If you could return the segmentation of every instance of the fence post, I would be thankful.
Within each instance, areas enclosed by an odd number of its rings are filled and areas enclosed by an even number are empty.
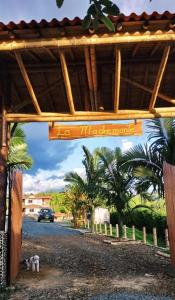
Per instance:
[[[146,244],[146,227],[143,227],[143,243]]]
[[[135,227],[136,226],[132,225],[132,240],[135,241],[136,240],[135,235]]]
[[[116,238],[119,238],[119,226],[120,225],[116,224]]]
[[[157,232],[156,228],[153,228],[153,244],[156,248],[157,246]]]
[[[100,229],[100,234],[102,234],[102,226],[101,221],[99,225]]]
[[[169,248],[169,242],[168,229],[165,229],[165,240],[166,248]]]
[[[110,226],[110,236],[113,236],[112,227],[111,223]]]
[[[105,225],[105,235],[107,235],[107,224],[105,223],[104,227]]]
[[[123,227],[123,238],[126,239],[127,239],[127,229],[125,224]]]

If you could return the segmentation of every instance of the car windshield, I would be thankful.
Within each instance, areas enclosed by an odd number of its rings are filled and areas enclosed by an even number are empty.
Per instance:
[[[39,212],[44,213],[52,213],[52,210],[48,209],[43,209]]]

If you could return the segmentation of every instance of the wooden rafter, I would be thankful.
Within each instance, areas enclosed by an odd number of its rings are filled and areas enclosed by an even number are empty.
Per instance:
[[[167,111],[167,108],[163,109],[164,108],[158,108],[154,109],[150,112],[146,110],[119,110],[118,114],[117,114],[113,112],[94,112],[90,111],[90,112],[85,111],[81,112],[82,111],[76,111],[75,115],[70,114],[66,113],[43,113],[39,116],[35,114],[11,114],[7,113],[6,116],[6,120],[9,122],[51,122],[64,121],[68,122],[79,121],[96,121],[115,120],[138,119],[143,119],[159,117],[175,117],[175,108],[169,108]]]
[[[52,49],[46,48],[45,49],[45,50],[55,63],[56,61],[57,63],[57,59],[51,50]]]
[[[117,113],[119,108],[119,104],[120,90],[120,84],[121,68],[121,53],[120,49],[117,49],[116,47],[116,59],[115,74],[114,87],[115,85],[114,100],[114,112]]]
[[[150,88],[145,86],[145,85],[139,83],[135,81],[128,78],[122,77],[121,78],[121,79],[145,91],[152,94],[153,93],[153,89]],[[172,99],[172,98],[168,96],[163,94],[163,93],[158,92],[158,97],[174,105],[175,103],[175,99]]]
[[[27,88],[32,100],[34,106],[38,114],[41,114],[41,112],[36,96],[31,83],[28,75],[23,62],[22,59],[21,55],[19,53],[15,52],[16,59],[18,63],[21,73],[25,82]]]
[[[152,57],[160,47],[161,43],[156,43],[156,44],[152,49],[150,55],[150,57]]]
[[[136,57],[135,56],[137,53],[140,47],[140,44],[139,43],[135,45],[133,50],[132,53],[132,57]]]
[[[125,43],[127,44],[131,43],[160,42],[171,42],[175,41],[175,32],[172,30],[167,31],[163,31],[159,30],[154,32],[150,31],[144,32],[139,32],[136,34],[128,35],[128,32],[124,33],[114,33],[85,36],[83,34],[82,37],[77,38],[73,37],[54,38],[38,38],[27,40],[14,41],[16,40],[10,41],[4,41],[0,42],[0,51],[12,51],[22,49],[30,49],[47,47],[50,48],[54,48],[75,47],[93,45],[106,45],[114,44],[116,45]]]
[[[64,81],[67,97],[69,107],[71,114],[75,114],[75,111],[73,97],[72,93],[71,84],[70,82],[68,70],[65,57],[64,53],[60,51],[60,59],[61,65]]]
[[[91,65],[92,75],[92,79],[94,94],[95,105],[95,109],[98,110],[98,99],[97,90],[98,92],[97,76],[96,59],[95,48],[94,46],[90,46],[90,53]]]
[[[166,46],[164,50],[162,58],[157,75],[153,90],[152,96],[150,101],[149,108],[150,111],[154,108],[159,91],[159,90],[163,76],[165,70],[169,55],[170,51],[170,46]]]
[[[94,108],[94,100],[93,85],[92,77],[91,66],[90,57],[89,48],[87,47],[84,48],[85,59],[86,69],[88,82],[90,97],[91,107],[93,111]]]

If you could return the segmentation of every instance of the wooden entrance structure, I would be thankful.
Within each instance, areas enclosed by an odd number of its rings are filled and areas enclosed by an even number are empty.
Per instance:
[[[3,195],[6,182],[6,172],[5,161],[7,150],[7,125],[11,122],[35,122],[119,120],[154,118],[161,117],[175,117],[175,15],[167,12],[161,15],[155,12],[151,15],[143,14],[139,16],[132,14],[127,17],[123,15],[112,19],[116,28],[116,33],[111,33],[101,24],[97,32],[83,31],[82,22],[78,17],[73,20],[64,19],[60,21],[54,20],[50,22],[43,20],[38,23],[34,21],[27,23],[22,21],[18,24],[11,22],[6,25],[0,22],[0,79],[1,133],[0,180],[0,194]],[[175,227],[170,232],[170,239],[175,240]],[[0,214],[4,211],[4,202],[0,201]],[[175,267],[175,255],[172,255],[172,262]],[[175,217],[175,206],[171,207]],[[175,241],[171,245],[175,245]]]

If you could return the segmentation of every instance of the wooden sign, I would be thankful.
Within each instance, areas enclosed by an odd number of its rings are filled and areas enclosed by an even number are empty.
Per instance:
[[[49,126],[49,140],[58,140],[56,139],[67,140],[85,138],[95,137],[118,136],[135,136],[142,135],[142,122],[138,122],[135,124],[136,123],[122,124],[109,124],[87,125],[61,125]]]

